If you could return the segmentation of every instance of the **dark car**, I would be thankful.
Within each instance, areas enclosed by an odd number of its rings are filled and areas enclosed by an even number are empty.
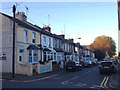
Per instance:
[[[114,62],[110,61],[101,61],[99,65],[99,71],[101,74],[104,73],[116,73],[117,71],[116,64],[115,66]]]
[[[83,65],[85,67],[91,67],[92,65],[92,61],[88,60],[84,60]]]
[[[81,70],[81,65],[77,65],[79,64],[73,61],[68,61],[66,64],[66,69],[65,67],[66,71],[72,71]]]

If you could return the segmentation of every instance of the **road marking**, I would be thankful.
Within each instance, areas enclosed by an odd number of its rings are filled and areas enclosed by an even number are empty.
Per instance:
[[[93,85],[93,86],[89,88],[97,88],[95,89],[100,88],[103,87],[98,85],[97,85]]]
[[[21,82],[30,82],[42,80],[54,77],[59,75],[60,74],[57,74],[53,75],[46,77],[41,78],[32,80],[26,80],[22,81],[18,80],[11,80],[9,81]]]
[[[97,85],[93,85],[93,87],[102,87],[98,85]]]
[[[79,75],[80,76],[76,76],[72,78],[65,81],[61,82],[61,84],[65,84],[68,83],[68,82],[73,80],[81,76]],[[90,70],[86,72],[81,74],[82,75],[84,75],[90,72]]]
[[[107,85],[109,78],[110,77],[104,77],[104,78],[100,85],[102,88],[108,88]]]
[[[79,86],[79,87],[87,85],[88,84],[83,83],[79,83],[74,85],[75,86]]]
[[[109,86],[110,84],[110,88],[114,88],[111,84],[110,82]]]
[[[103,84],[107,77],[104,77],[104,78],[100,85],[101,86],[103,87]]]
[[[75,79],[79,77],[80,76],[76,76],[76,77],[70,79],[63,82],[60,82],[63,84]]]
[[[84,75],[90,72],[90,71],[86,72],[81,75]]]
[[[105,82],[104,85],[107,89],[108,88],[107,85],[107,84],[109,77],[107,77]]]

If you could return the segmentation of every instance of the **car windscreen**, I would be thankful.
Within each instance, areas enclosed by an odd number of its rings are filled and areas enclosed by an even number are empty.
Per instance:
[[[102,62],[101,65],[104,66],[108,66],[112,65],[112,62]]]
[[[67,65],[75,65],[75,62],[67,62]]]

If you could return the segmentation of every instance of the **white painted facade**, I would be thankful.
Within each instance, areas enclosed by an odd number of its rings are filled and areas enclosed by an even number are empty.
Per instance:
[[[1,55],[4,54],[6,55],[6,59],[2,60],[0,60],[0,63],[2,63],[2,72],[8,72],[8,73],[12,72],[12,28],[13,24],[12,26],[13,23],[11,19],[10,21],[10,19],[5,17],[4,15],[0,14],[1,19],[0,17],[1,20],[0,21],[2,21],[1,26],[0,24],[1,28],[0,29],[1,33],[0,31],[0,36],[3,36],[1,38],[0,53]]]

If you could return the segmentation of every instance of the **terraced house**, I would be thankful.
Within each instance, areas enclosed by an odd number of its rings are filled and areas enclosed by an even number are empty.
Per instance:
[[[39,62],[38,62],[41,58],[41,54],[40,42],[41,35],[39,30],[33,25],[31,23],[27,22],[27,17],[26,17],[24,12],[17,12],[15,22],[16,22],[15,29],[15,73],[20,74],[31,75],[35,72],[40,73],[39,66]],[[0,13],[2,24],[2,41],[1,54],[5,53],[6,58],[5,60],[1,60],[2,64],[2,71],[5,72],[11,73],[12,71],[12,50],[13,46],[12,45],[13,29],[13,19],[12,17],[2,13]]]
[[[63,64],[65,63],[64,58],[64,43],[65,35],[58,35],[54,34],[53,37],[53,47],[56,52],[55,54],[54,52],[54,61],[53,66],[54,70],[56,70],[60,68],[63,69],[65,65]]]
[[[72,60],[76,61],[75,60],[79,61],[80,59],[80,52],[81,54],[80,48],[80,44],[78,44],[76,45],[73,40],[74,39],[65,39],[65,35],[61,35],[53,34],[51,33],[51,29],[50,27],[46,25],[42,28],[36,25],[34,25],[27,21],[27,18],[24,12],[18,12],[16,13],[15,26],[15,73],[18,74],[28,75],[32,75],[35,73],[39,74],[61,69],[64,69],[65,66],[67,61]],[[13,45],[12,47],[13,41],[13,17],[10,16],[2,13],[0,13],[1,20],[2,22],[1,26],[2,36],[2,45],[0,48],[1,52],[0,53],[0,63],[2,63],[2,72],[8,73],[12,73],[12,53]],[[74,48],[76,47],[77,49]]]

